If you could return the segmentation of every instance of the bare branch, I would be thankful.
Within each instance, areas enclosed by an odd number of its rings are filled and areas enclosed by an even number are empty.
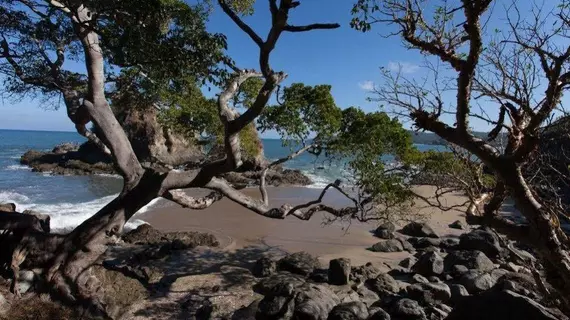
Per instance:
[[[313,24],[302,26],[297,26],[287,25],[284,27],[284,31],[293,32],[302,32],[314,30],[319,29],[335,29],[340,27],[340,24],[336,23],[315,23],[317,24]]]
[[[260,36],[256,34],[254,30],[242,20],[239,17],[230,7],[225,0],[217,0],[222,9],[234,22],[242,30],[261,48],[264,44],[264,43]]]
[[[205,209],[209,207],[214,203],[222,199],[223,197],[219,192],[215,191],[203,197],[199,198],[192,197],[187,194],[182,190],[170,190],[164,193],[163,196],[164,198],[172,201],[182,206],[182,207],[197,210]]]

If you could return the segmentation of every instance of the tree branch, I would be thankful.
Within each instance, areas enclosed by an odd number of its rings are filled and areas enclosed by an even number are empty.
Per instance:
[[[164,198],[174,202],[182,206],[182,207],[197,210],[205,209],[209,207],[214,203],[222,199],[223,197],[221,193],[214,191],[207,195],[203,197],[199,198],[192,197],[188,195],[183,191],[178,189],[179,190],[170,190],[162,194]]]
[[[234,22],[242,30],[261,48],[264,44],[264,43],[260,36],[256,34],[254,30],[242,20],[240,18],[230,7],[225,0],[217,0],[222,9]]]
[[[303,26],[299,26],[287,25],[284,27],[284,31],[293,32],[302,32],[314,30],[319,29],[335,29],[340,27],[340,24],[336,23],[315,23],[317,24],[312,24]]]

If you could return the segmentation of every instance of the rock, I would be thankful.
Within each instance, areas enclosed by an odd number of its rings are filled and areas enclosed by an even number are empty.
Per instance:
[[[10,308],[10,306],[4,295],[0,293],[0,316],[5,316],[9,310]]]
[[[245,307],[243,307],[239,309],[232,315],[231,320],[256,320],[255,318],[261,299],[259,299],[254,301],[249,305]]]
[[[425,223],[413,222],[412,222],[403,227],[403,229],[401,230],[401,234],[402,233],[409,236],[417,237],[421,237],[438,238],[437,234],[436,234],[430,226]]]
[[[450,250],[454,250],[457,249],[460,243],[460,239],[458,238],[443,238],[439,246],[444,249]]]
[[[371,264],[370,262],[366,264],[361,266],[356,267],[352,267],[350,279],[355,282],[357,282],[364,283],[366,280],[375,278],[381,273],[379,269],[375,267],[372,263]]]
[[[436,276],[430,276],[428,279],[430,283],[442,283],[442,282],[440,278]]]
[[[394,233],[396,229],[396,226],[391,222],[386,222],[378,227],[374,232],[374,235],[379,238],[384,239],[393,239],[394,237]]]
[[[268,257],[263,257],[259,259],[258,259],[254,265],[252,269],[252,274],[256,277],[267,277],[275,273],[277,268],[277,264],[276,261]]]
[[[521,270],[522,267],[512,262],[508,262],[508,263],[502,265],[501,267],[507,270],[517,273]]]
[[[413,246],[408,240],[401,236],[396,238],[398,239],[396,240],[400,241],[401,244],[404,250],[410,252],[414,252],[415,248]]]
[[[423,276],[419,274],[414,274],[412,278],[412,283],[429,283],[429,280]]]
[[[466,297],[462,298],[455,306],[452,312],[448,315],[447,320],[477,320],[481,319],[490,320],[528,319],[539,320],[563,320],[568,318],[558,312],[551,310],[528,298],[510,291],[495,291],[491,290],[478,295]]]
[[[320,268],[320,263],[316,258],[305,252],[296,252],[285,257],[278,261],[277,267],[279,271],[286,271],[304,276],[309,276],[315,269]]]
[[[448,316],[448,312],[445,311],[435,306],[429,306],[429,307],[425,309],[425,311],[426,315],[429,320],[443,320]]]
[[[392,309],[390,313],[394,319],[403,320],[427,320],[426,315],[422,307],[415,301],[407,298],[403,298],[396,302]]]
[[[7,212],[15,212],[16,210],[16,205],[13,203],[0,203],[0,211]]]
[[[400,261],[399,266],[409,269],[417,262],[417,258],[416,258],[412,256],[410,257],[403,259],[405,260]]]
[[[377,243],[373,245],[370,249],[371,251],[376,252],[400,252],[404,251],[404,249],[400,241],[396,239],[392,239],[388,240],[384,240]]]
[[[342,303],[334,307],[329,314],[327,320],[366,320],[369,315],[367,307],[361,302],[349,302],[347,303]]]
[[[301,276],[293,274],[286,272],[282,272],[263,279],[255,285],[253,286],[253,290],[258,293],[265,296],[272,294],[277,294],[285,296],[291,295],[293,293],[294,289],[304,284],[305,280]]]
[[[411,270],[400,266],[396,266],[386,273],[389,275],[393,277],[397,277],[408,276],[411,272]]]
[[[369,307],[374,303],[379,300],[379,296],[373,291],[369,289],[365,286],[360,286],[356,291],[359,297],[360,301],[361,301],[366,305]]]
[[[482,292],[480,291],[485,291],[491,288],[495,285],[497,280],[493,278],[490,274],[486,273],[482,273],[478,271],[474,270],[470,270],[460,278],[460,282],[468,291],[468,292],[472,294]]]
[[[19,272],[19,278],[17,284],[17,290],[18,290],[20,294],[24,294],[28,292],[34,285],[35,279],[36,281],[36,276],[34,272],[30,270],[22,270],[20,271]]]
[[[497,236],[491,231],[483,229],[479,229],[460,235],[460,248],[463,250],[478,250],[484,253],[490,258],[494,259],[499,257],[503,252],[503,250],[500,245],[500,242]]]
[[[463,221],[457,220],[450,224],[449,223],[449,228],[457,229],[462,230],[466,230],[468,229],[467,225],[462,222]]]
[[[79,145],[78,145],[74,143],[64,143],[57,145],[53,148],[51,152],[55,154],[62,154],[70,152],[76,151],[79,149]]]
[[[430,247],[430,246],[439,247],[441,243],[441,239],[435,238],[430,238],[425,237],[421,238],[410,238],[409,241],[415,249],[422,249]]]
[[[530,275],[520,273],[508,272],[498,278],[496,285],[492,289],[503,290],[509,290],[519,294],[527,296],[534,299],[540,297],[539,293],[541,292],[536,284],[534,277]],[[548,289],[548,285],[546,282],[545,284]]]
[[[460,277],[466,273],[470,271],[469,270],[466,266],[462,265],[453,265],[451,268],[450,273],[455,277]]]
[[[294,302],[292,298],[288,296],[267,296],[261,300],[258,305],[256,314],[254,319],[291,319],[293,313],[294,307]]]
[[[380,308],[376,308],[372,310],[370,310],[370,312],[371,316],[366,320],[391,320],[391,318],[389,314],[387,312]]]
[[[473,269],[478,270],[482,272],[486,272],[494,269],[494,263],[482,252],[477,250],[471,251],[461,250],[450,252],[445,258],[444,261],[445,270],[451,271],[452,267],[456,265],[463,265],[469,269]]]
[[[309,279],[317,283],[328,283],[329,281],[329,271],[326,269],[316,269],[309,275]]]
[[[343,258],[335,259],[329,261],[328,277],[329,284],[338,285],[343,285],[348,284],[350,279],[351,267],[351,263],[349,259]]]
[[[425,276],[439,275],[443,273],[444,269],[444,261],[442,257],[438,253],[432,252],[428,252],[421,255],[418,261],[412,268],[413,271],[422,275]]]
[[[376,278],[367,280],[365,284],[369,289],[376,293],[381,297],[382,297],[390,293],[396,293],[400,291],[400,287],[397,281],[391,276],[387,274],[379,274]]]
[[[306,284],[296,289],[295,304],[293,319],[322,320],[327,319],[330,312],[334,307],[340,303],[340,301],[336,294],[324,286],[320,285]]]
[[[407,287],[406,290],[408,297],[419,302],[424,305],[433,305],[441,303],[445,303],[451,298],[451,294],[449,286],[443,283],[417,283]]]
[[[194,232],[175,232],[163,233],[147,224],[143,224],[137,228],[126,233],[122,238],[126,243],[145,245],[170,245],[170,249],[175,250],[189,249],[198,246],[206,246],[215,247],[219,246],[219,243],[214,235],[206,233]]]
[[[459,284],[453,284],[449,285],[451,297],[451,302],[455,302],[459,301],[462,297],[469,296],[469,292],[467,290],[463,285]]]

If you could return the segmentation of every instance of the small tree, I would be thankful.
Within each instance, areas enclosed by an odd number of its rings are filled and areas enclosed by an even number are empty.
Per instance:
[[[556,3],[530,4],[531,13],[523,19],[515,1],[505,9],[508,29],[491,33],[486,26],[489,19],[501,13],[501,3],[490,0],[478,0],[454,2],[440,1],[437,5],[427,1],[403,0],[360,0],[354,5],[352,27],[367,32],[374,24],[384,24],[391,28],[390,35],[400,37],[409,50],[418,50],[425,56],[432,72],[422,80],[406,79],[401,73],[383,72],[384,83],[375,90],[375,99],[387,104],[395,112],[410,119],[416,128],[433,132],[450,143],[463,149],[477,157],[492,172],[495,181],[484,207],[482,219],[475,219],[516,240],[531,245],[546,268],[550,282],[559,290],[561,299],[566,301],[566,309],[570,310],[567,299],[570,295],[570,242],[560,228],[558,215],[566,212],[552,211],[547,199],[537,195],[537,189],[523,172],[528,163],[534,156],[543,136],[541,127],[559,108],[563,94],[570,84],[570,47],[564,45],[570,29],[569,9],[567,1]],[[510,197],[526,220],[526,224],[517,224],[502,217],[498,212],[506,197]],[[469,123],[474,119],[485,121],[494,128],[487,139],[476,138]],[[508,141],[504,148],[499,148],[490,142],[500,133],[506,134]],[[447,100],[445,92],[451,92],[456,98]],[[424,12],[430,7],[431,13]],[[495,10],[489,10],[495,4]]]

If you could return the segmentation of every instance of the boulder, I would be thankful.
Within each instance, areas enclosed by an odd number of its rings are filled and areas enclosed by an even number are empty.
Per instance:
[[[451,297],[450,289],[448,285],[443,283],[417,283],[407,287],[406,290],[408,297],[419,302],[423,305],[433,305],[442,303],[446,303]]]
[[[404,251],[402,244],[399,240],[395,239],[392,239],[388,240],[384,240],[377,243],[373,245],[370,249],[371,251],[376,252],[400,252]]]
[[[414,274],[410,282],[413,283],[429,283],[429,280],[425,277],[419,274]]]
[[[478,270],[482,272],[486,272],[494,269],[494,264],[483,252],[476,250],[472,251],[463,250],[453,251],[446,256],[444,260],[445,271],[451,271],[454,265],[463,265],[469,269],[473,269]]]
[[[468,226],[461,221],[459,220],[457,220],[450,224],[449,223],[449,228],[451,228],[461,230],[467,230],[468,228]]]
[[[528,298],[510,291],[499,291],[491,290],[481,294],[462,298],[455,305],[454,309],[445,320],[477,320],[481,319],[490,320],[517,320],[522,319],[545,320],[568,320],[568,318],[557,311],[551,310]]]
[[[171,249],[175,250],[188,249],[198,246],[206,246],[215,247],[219,246],[219,242],[214,235],[206,233],[194,232],[171,232],[165,233],[161,232],[147,224],[143,224],[135,229],[130,231],[123,235],[122,240],[130,244],[149,245],[171,245]]]
[[[377,268],[370,262],[364,265],[356,267],[351,267],[351,272],[350,279],[355,282],[364,283],[366,280],[375,278],[382,272]]]
[[[422,307],[417,303],[419,302],[406,298],[397,301],[393,307],[390,313],[393,319],[404,320],[427,320],[426,315]]]
[[[460,277],[466,273],[470,271],[469,270],[466,266],[462,265],[453,265],[450,269],[450,274],[457,278],[458,277]]]
[[[247,306],[243,307],[239,309],[232,315],[231,320],[256,320],[255,318],[261,299],[259,299],[252,302],[252,303]]]
[[[451,297],[451,301],[455,303],[455,302],[459,301],[462,297],[469,296],[469,292],[467,290],[463,285],[459,284],[452,284],[450,285],[449,285]]]
[[[15,212],[16,210],[16,205],[13,203],[0,203],[0,211],[7,212]]]
[[[460,278],[460,283],[467,289],[469,293],[473,294],[488,290],[495,285],[497,280],[493,278],[490,274],[486,273],[482,273],[476,270],[470,270]]]
[[[329,270],[327,269],[322,269],[318,268],[320,269],[316,269],[309,275],[309,279],[317,283],[328,283],[329,281]]]
[[[304,276],[308,276],[316,269],[320,268],[320,264],[318,259],[309,254],[305,252],[297,252],[286,256],[278,261],[277,268],[280,271],[286,271]]]
[[[51,152],[55,154],[62,154],[70,152],[76,151],[79,149],[79,145],[75,143],[63,143],[56,145]]]
[[[408,240],[412,245],[415,249],[423,249],[427,248],[431,246],[435,247],[439,247],[441,243],[442,240],[438,238],[433,238],[424,237],[420,238],[411,238]]]
[[[400,291],[400,286],[396,280],[391,276],[387,274],[379,274],[376,278],[367,280],[365,284],[367,288],[368,288],[379,295],[381,297],[391,293],[396,293]]]
[[[343,285],[348,284],[350,278],[351,268],[351,264],[350,259],[342,258],[334,259],[329,262],[328,276],[328,280],[330,284],[337,285]]]
[[[305,283],[305,279],[298,275],[285,272],[275,274],[263,279],[252,287],[255,292],[265,296],[270,295],[276,295],[289,296],[293,294],[295,288],[299,287]]]
[[[34,272],[30,270],[20,270],[19,273],[19,278],[17,284],[16,284],[18,292],[21,294],[24,294],[28,292],[33,287],[36,280],[36,276]]]
[[[417,237],[421,237],[438,238],[438,236],[428,224],[424,223],[415,222],[411,222],[402,228],[401,233],[402,233],[409,236]]]
[[[369,307],[377,301],[379,300],[379,296],[373,291],[369,289],[365,286],[360,286],[356,291],[359,297],[359,300]]]
[[[459,247],[463,250],[479,250],[492,259],[498,258],[505,251],[501,248],[499,239],[497,235],[490,230],[482,229],[479,229],[460,235],[460,243]]]
[[[412,271],[413,271],[422,275],[425,276],[439,275],[443,273],[444,269],[444,261],[442,257],[438,253],[434,252],[427,252],[420,256],[417,263],[412,267]]]
[[[374,308],[376,309],[371,309],[370,312],[371,316],[366,320],[391,320],[391,319],[390,315],[387,312],[380,308]]]
[[[340,303],[340,301],[337,295],[325,286],[307,283],[296,289],[294,301],[295,305],[293,315],[293,319],[322,320],[327,319],[329,314],[334,307]]]
[[[417,262],[417,258],[416,258],[412,256],[407,258],[399,262],[399,266],[403,267],[407,269],[409,269]]]
[[[409,252],[413,252],[415,249],[413,245],[407,239],[402,236],[399,236],[395,238],[400,242],[404,250]]]
[[[252,269],[252,274],[256,277],[267,277],[275,273],[277,268],[277,264],[276,261],[268,257],[262,257],[256,261]]]
[[[454,250],[458,248],[460,241],[460,239],[459,238],[455,238],[449,237],[441,240],[441,242],[439,246],[440,248],[450,250]]]
[[[386,222],[378,227],[374,232],[374,235],[379,238],[384,239],[393,239],[394,237],[394,233],[396,229],[396,226],[391,222]]]
[[[368,310],[365,304],[361,302],[350,302],[346,303],[342,303],[334,307],[329,314],[327,320],[366,320],[369,316]]]

